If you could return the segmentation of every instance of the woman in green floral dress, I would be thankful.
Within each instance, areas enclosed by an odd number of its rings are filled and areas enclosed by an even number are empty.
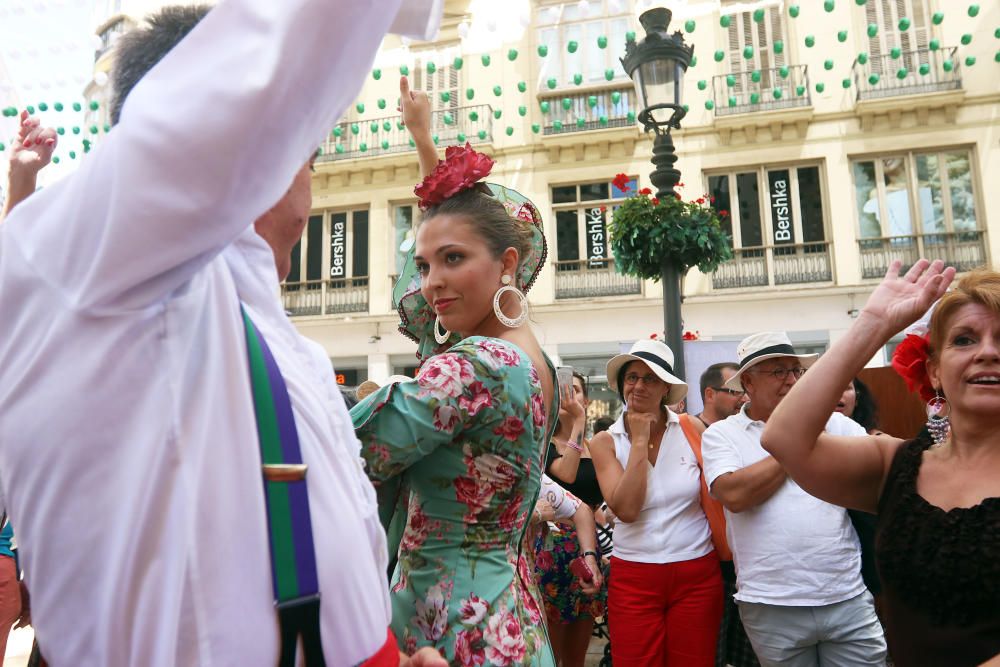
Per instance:
[[[425,214],[394,296],[402,319],[401,331],[418,341],[422,366],[415,380],[383,387],[351,410],[369,476],[376,485],[383,511],[399,506],[401,488],[408,497],[406,526],[398,547],[398,563],[392,578],[393,631],[408,654],[423,646],[434,646],[454,665],[553,665],[552,657],[524,535],[539,492],[544,453],[558,404],[554,369],[526,324],[527,304],[523,296],[544,264],[545,246],[537,209],[517,192],[479,182],[491,169],[493,160],[468,148],[451,147],[416,191]],[[413,136],[425,175],[437,157],[429,130],[429,104],[401,86],[404,120]]]

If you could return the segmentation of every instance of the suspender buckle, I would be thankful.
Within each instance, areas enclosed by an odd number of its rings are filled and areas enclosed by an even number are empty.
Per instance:
[[[304,464],[263,464],[262,467],[264,476],[267,481],[276,482],[295,482],[305,480],[308,465]]]

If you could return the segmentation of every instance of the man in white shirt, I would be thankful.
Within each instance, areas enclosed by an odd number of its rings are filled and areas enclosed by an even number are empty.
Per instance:
[[[736,414],[711,425],[703,435],[702,444],[706,478],[712,493],[726,507],[727,535],[737,571],[737,599],[743,623],[761,665],[824,666],[884,665],[886,646],[872,600],[861,579],[859,542],[845,509],[825,503],[805,493],[760,445],[761,432],[774,409],[817,355],[798,355],[784,332],[764,332],[747,337],[738,347],[739,371],[725,383],[731,389],[744,389],[751,400]],[[841,414],[832,414],[826,430],[839,435],[865,435],[864,429]]]
[[[395,664],[400,656],[387,638],[390,612],[385,580],[385,538],[376,516],[374,493],[361,468],[358,445],[324,350],[299,335],[282,310],[277,281],[287,272],[289,243],[310,211],[309,157],[360,87],[384,33],[392,29],[422,40],[433,37],[440,14],[440,0],[384,0],[376,4],[329,0],[222,0],[174,49],[173,18],[162,13],[159,34],[170,54],[154,57],[123,105],[119,124],[71,176],[22,202],[0,228],[0,475],[29,581],[36,634],[49,665],[275,665],[280,649],[258,439],[241,305],[268,345],[288,391],[307,478],[320,595],[319,634],[328,665],[357,665],[377,654]]]

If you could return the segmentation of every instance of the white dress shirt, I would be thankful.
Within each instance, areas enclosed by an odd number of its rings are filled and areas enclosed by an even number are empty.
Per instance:
[[[31,591],[36,634],[48,664],[114,666],[275,665],[279,651],[259,451],[240,305],[241,300],[277,359],[291,397],[307,476],[321,596],[321,636],[328,665],[354,665],[383,645],[390,616],[385,577],[385,537],[377,521],[374,494],[360,466],[359,447],[324,350],[298,335],[281,307],[272,251],[250,224],[278,200],[365,79],[380,41],[390,26],[422,40],[431,38],[440,16],[440,0],[406,0],[406,17],[397,16],[403,0],[369,3],[340,0],[225,0],[131,92],[119,124],[73,175],[25,200],[0,228],[0,473]]]
[[[860,548],[857,536],[846,510],[811,496],[789,477],[776,492],[762,504],[739,513],[726,512],[728,542],[734,557],[738,590],[734,598],[740,601],[792,606],[821,606],[845,601],[862,593],[865,589],[860,572]],[[750,419],[745,406],[737,414],[711,424],[701,437],[706,479],[709,486],[721,475],[742,469],[770,456],[759,443],[765,422]],[[865,436],[865,429],[852,420],[834,412],[826,425],[826,432],[840,436]]]

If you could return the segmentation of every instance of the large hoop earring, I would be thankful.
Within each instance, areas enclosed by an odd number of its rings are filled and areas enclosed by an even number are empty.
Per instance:
[[[527,319],[528,313],[528,305],[526,297],[523,292],[511,285],[512,279],[510,275],[504,275],[502,278],[503,285],[499,288],[495,294],[493,302],[493,307],[495,315],[502,324],[509,328],[517,328]],[[500,301],[502,296],[506,292],[511,292],[515,294],[519,303],[520,311],[519,315],[514,318],[510,318],[502,312]]]
[[[444,329],[440,322],[440,316],[436,316],[434,323],[433,330],[435,339],[438,344],[445,344],[449,339],[451,335],[450,331]]]
[[[935,446],[939,446],[946,441],[950,428],[950,406],[947,400],[940,392],[940,390],[936,390],[936,395],[926,403],[926,411],[928,416],[926,425]]]

